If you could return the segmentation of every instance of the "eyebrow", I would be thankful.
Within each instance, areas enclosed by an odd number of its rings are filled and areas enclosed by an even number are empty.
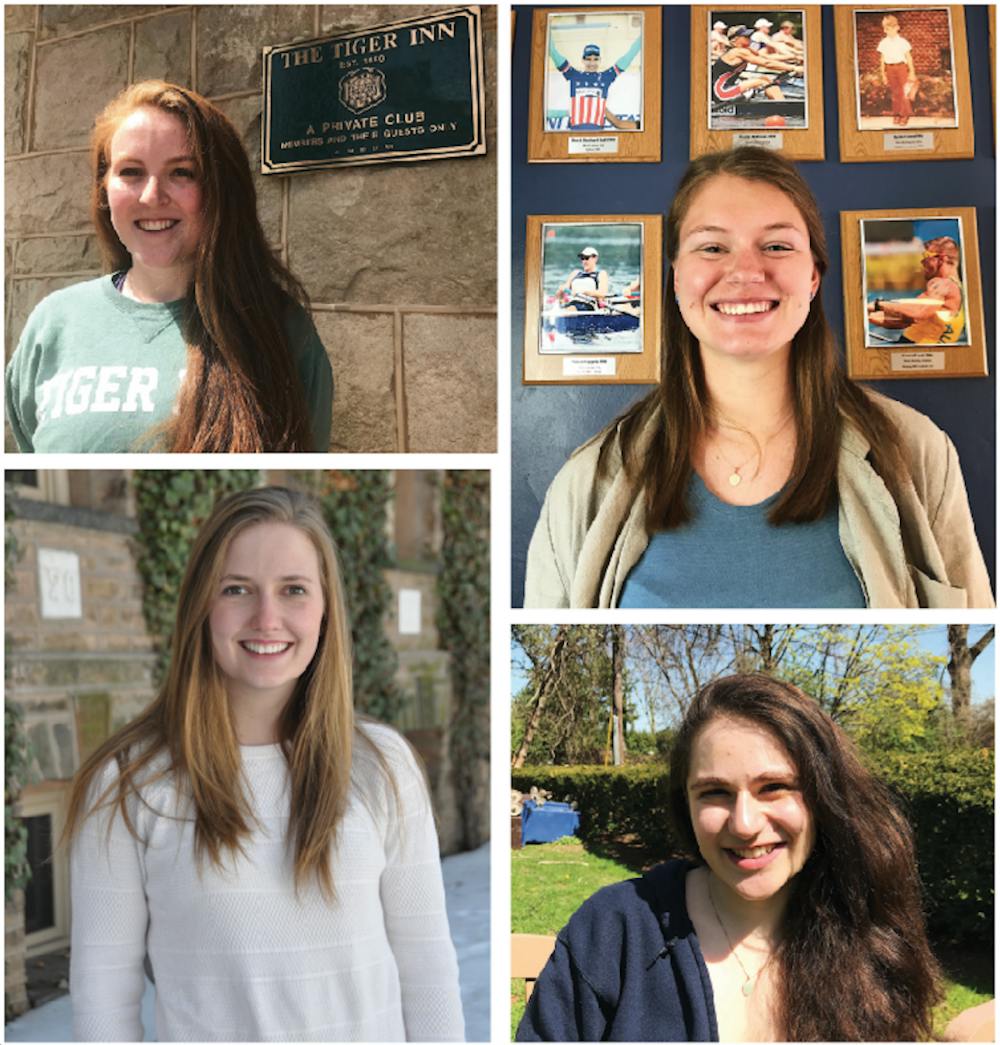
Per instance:
[[[751,783],[755,784],[779,781],[788,781],[797,782],[797,775],[792,772],[784,772],[776,770],[762,773],[752,779]],[[708,786],[715,786],[732,787],[732,781],[711,775],[697,778],[689,784],[690,789]]]
[[[226,574],[221,577],[219,581],[225,581],[229,580],[245,582],[254,580],[247,575],[231,574]],[[311,581],[314,579],[305,575],[295,574],[283,576],[277,579],[284,582],[293,581]]]
[[[169,164],[181,162],[186,162],[193,163],[195,158],[191,155],[182,155],[169,158],[164,163]],[[145,162],[137,157],[129,156],[123,156],[115,159],[114,163],[126,162],[143,164]]]
[[[700,225],[690,230],[687,234],[688,236],[700,233],[723,233],[731,231],[726,227],[715,225]],[[769,231],[790,230],[796,232],[800,232],[797,226],[791,223],[786,223],[779,222],[769,224],[763,227],[763,231]]]

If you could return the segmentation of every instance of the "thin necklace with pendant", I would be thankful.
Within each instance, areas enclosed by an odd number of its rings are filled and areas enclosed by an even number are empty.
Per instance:
[[[770,955],[756,974],[750,975],[731,939],[718,911],[711,890],[711,880],[709,879],[707,886],[708,895],[714,914],[729,946],[731,952],[735,958],[746,980],[741,989],[743,995],[748,998],[752,993],[760,974],[770,961]]]
[[[760,462],[752,478],[756,478],[763,463],[764,454],[769,444],[788,424],[794,413],[789,412],[782,424],[769,435],[761,447],[738,465],[733,465],[722,453],[721,449],[717,450],[718,457],[729,467],[730,471],[728,482],[733,487],[739,486],[743,479],[740,471],[757,456]]]
[[[728,481],[731,486],[736,487],[742,482],[743,478],[740,472],[751,460],[758,456],[757,450],[749,457],[739,465],[733,465],[720,451],[717,451],[719,458],[730,468],[730,473],[728,477]],[[753,476],[756,477],[757,471]],[[761,452],[760,456],[763,456]]]

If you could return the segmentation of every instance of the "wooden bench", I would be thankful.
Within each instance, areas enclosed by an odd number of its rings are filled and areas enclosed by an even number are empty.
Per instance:
[[[555,943],[555,936],[531,934],[511,934],[511,978],[523,978],[525,982],[525,1001],[530,998],[535,982],[552,953]]]

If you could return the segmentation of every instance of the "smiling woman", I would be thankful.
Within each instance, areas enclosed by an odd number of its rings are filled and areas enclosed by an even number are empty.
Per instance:
[[[270,247],[260,226],[250,165],[235,128],[220,110],[192,90],[159,81],[146,81],[127,88],[97,117],[92,135],[91,212],[109,276],[61,289],[47,298],[31,313],[7,370],[7,412],[20,451],[121,452],[136,450],[195,452],[325,451],[329,447],[333,379],[326,352],[308,315],[306,292]]]
[[[180,590],[169,668],[156,700],[141,716],[107,741],[83,765],[74,781],[65,831],[71,843],[72,932],[71,991],[76,1041],[142,1041],[143,958],[151,964],[157,992],[157,1041],[343,1041],[464,1040],[457,965],[447,921],[434,820],[422,772],[406,742],[389,727],[355,717],[352,696],[352,650],[337,557],[319,507],[301,493],[274,488],[237,493],[220,502],[196,539]]]
[[[518,1040],[577,1041],[909,1041],[929,1039],[932,1007],[939,995],[939,970],[926,940],[912,834],[888,791],[862,765],[852,743],[816,702],[796,688],[765,675],[736,675],[710,683],[693,698],[670,753],[670,807],[677,839],[693,859],[662,864],[638,879],[601,889],[580,908],[559,935],[553,956],[538,980],[517,1035]]]
[[[660,386],[572,455],[550,486],[528,551],[525,607],[990,607],[993,599],[954,447],[949,438],[922,414],[850,382],[823,313],[820,286],[828,265],[824,228],[817,203],[794,165],[769,149],[741,148],[698,158],[682,178],[667,217],[668,294]]]

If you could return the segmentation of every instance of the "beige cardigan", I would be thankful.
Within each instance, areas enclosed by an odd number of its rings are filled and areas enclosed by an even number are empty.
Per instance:
[[[976,537],[956,451],[949,437],[922,414],[898,402],[879,396],[878,401],[896,424],[912,477],[897,504],[867,458],[869,443],[852,425],[845,425],[838,463],[839,533],[842,546],[861,583],[869,608],[923,607],[988,608],[994,605],[987,572]],[[647,546],[643,501],[626,478],[618,455],[605,478],[597,481],[598,440],[577,450],[550,485],[528,551],[524,608],[610,607],[617,606],[625,580]]]

